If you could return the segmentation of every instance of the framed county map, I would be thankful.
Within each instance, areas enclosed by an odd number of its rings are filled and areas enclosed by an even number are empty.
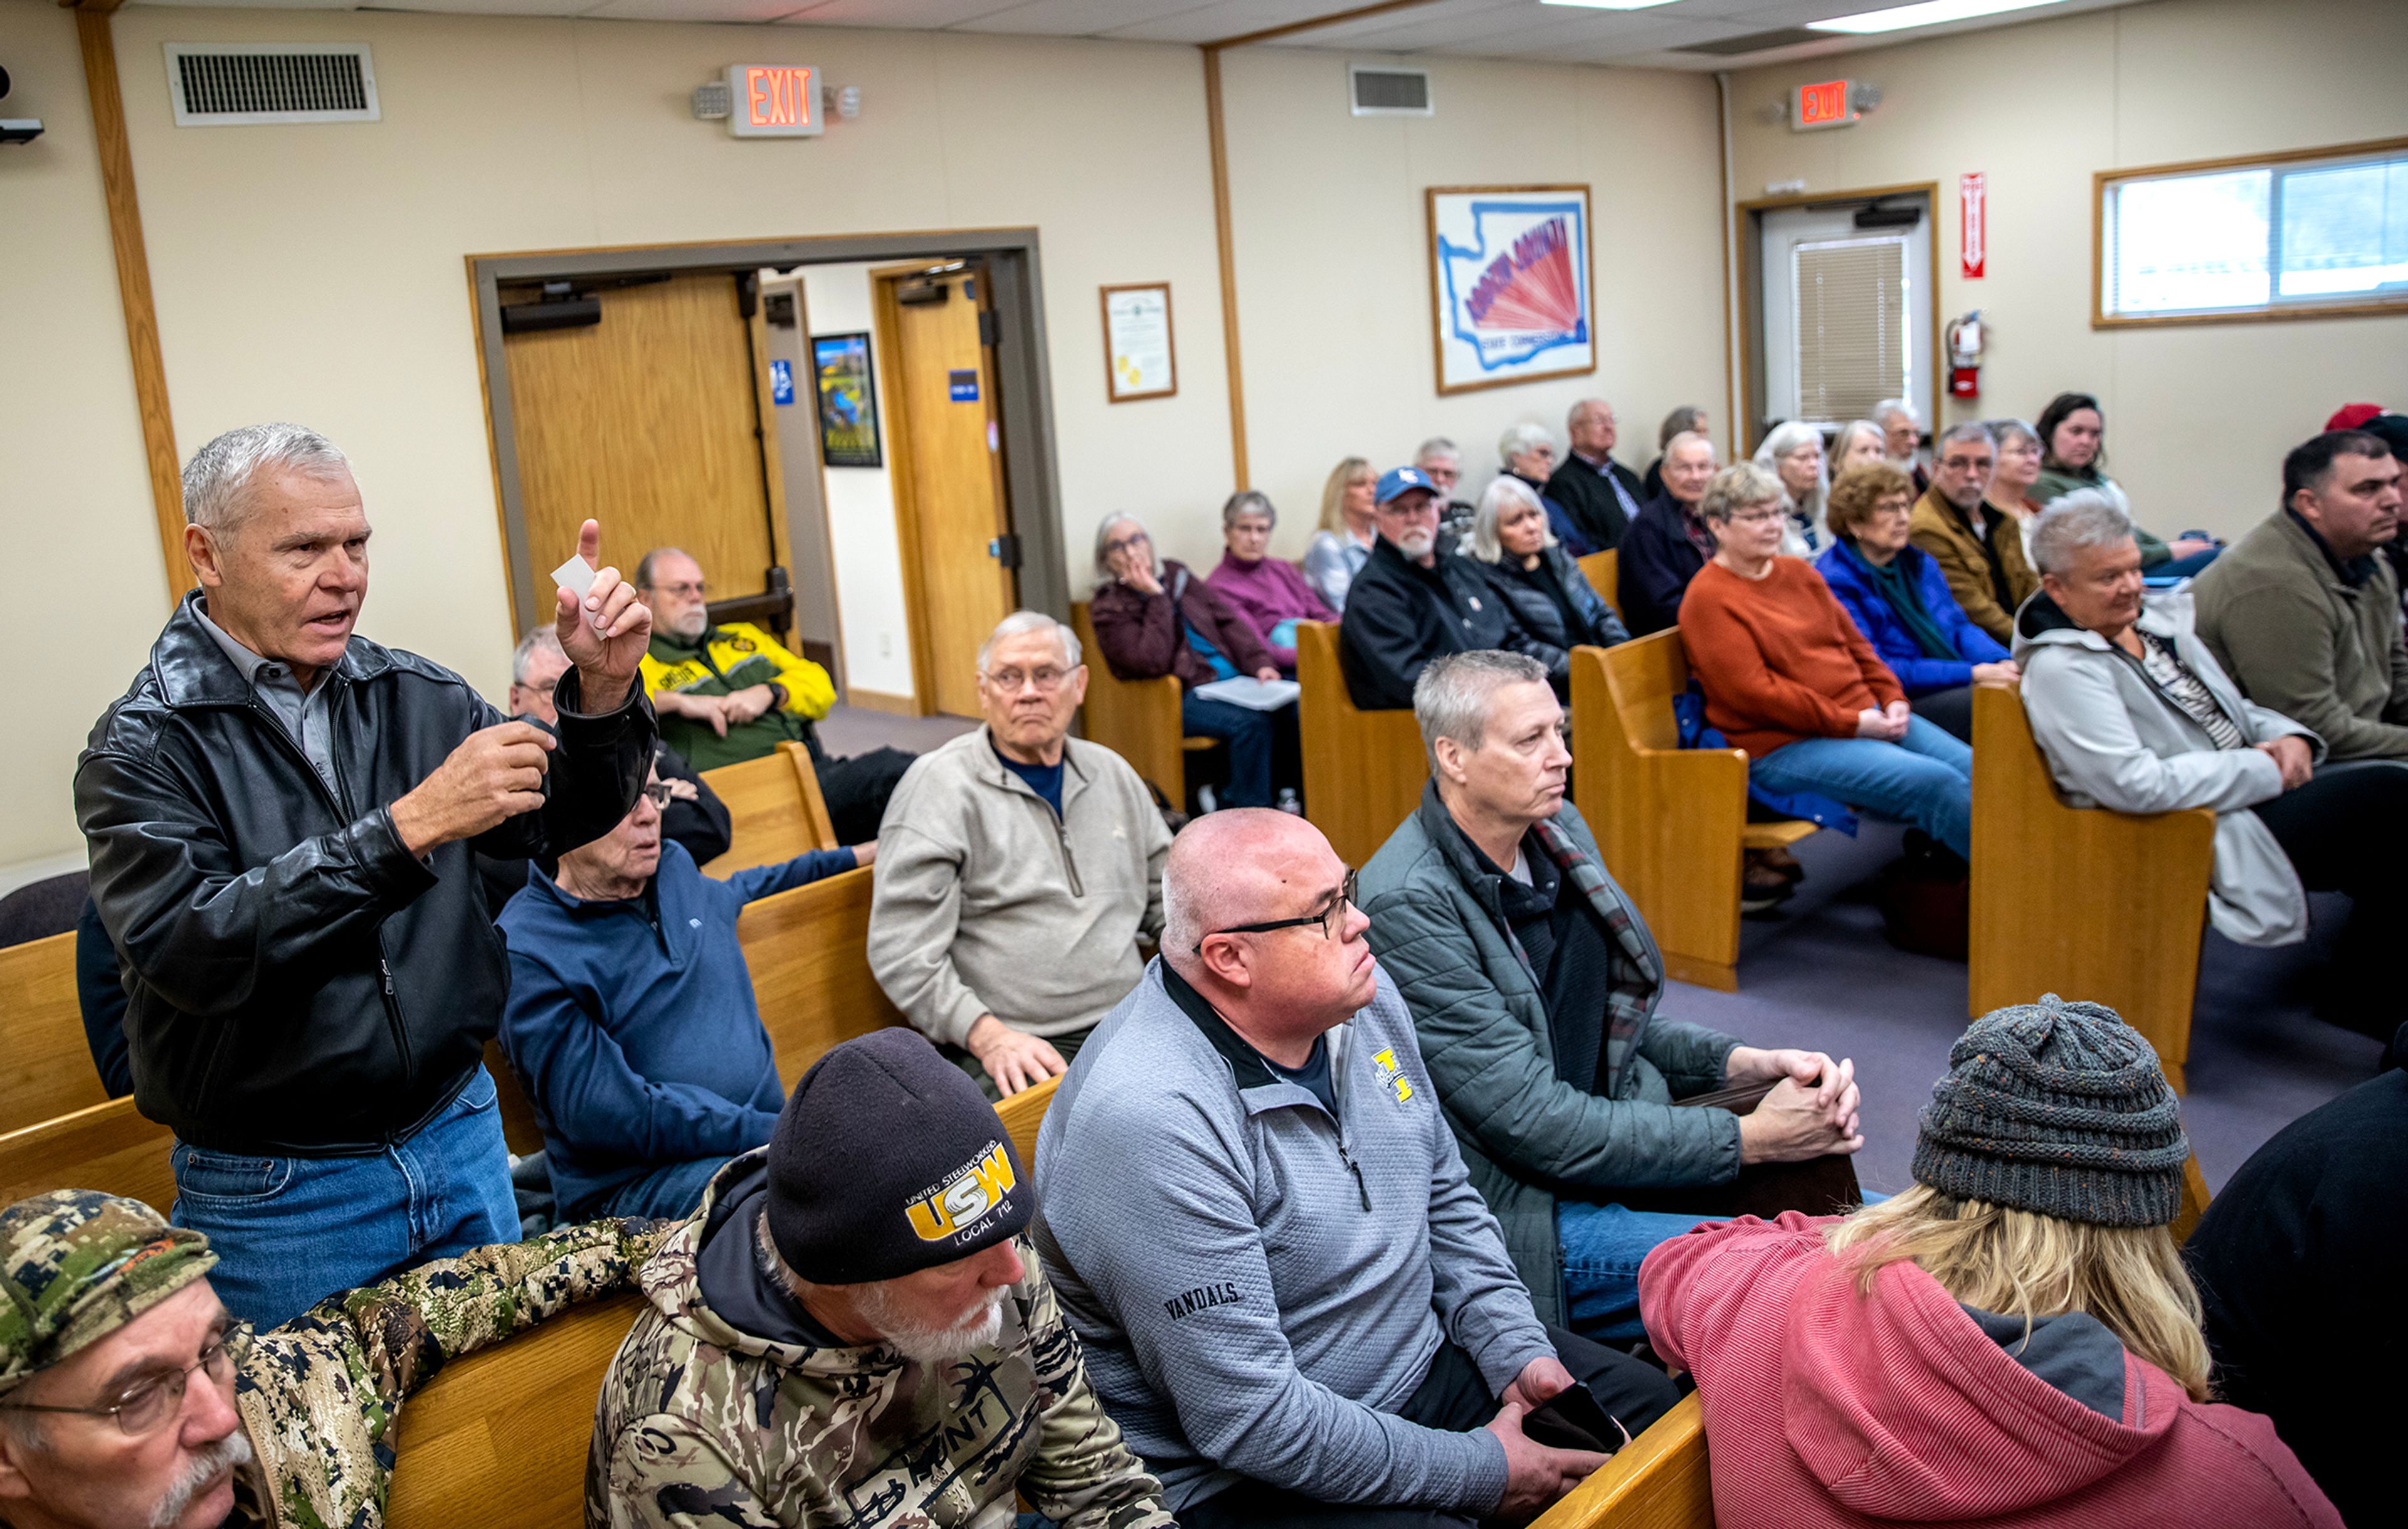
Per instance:
[[[1426,193],[1436,389],[1440,396],[1596,370],[1588,189],[1587,185],[1431,188]]]

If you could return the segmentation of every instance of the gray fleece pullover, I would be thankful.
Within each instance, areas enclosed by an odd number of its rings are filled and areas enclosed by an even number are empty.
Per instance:
[[[1412,1506],[1478,1515],[1496,1507],[1506,1481],[1505,1452],[1491,1434],[1426,1429],[1394,1415],[1424,1380],[1442,1340],[1465,1349],[1496,1394],[1553,1347],[1506,1251],[1498,1224],[1472,1187],[1419,1054],[1410,1017],[1384,972],[1373,1003],[1328,1033],[1335,1118],[1310,1089],[1281,1078],[1158,959],[1081,1050],[1047,1114],[1038,1145],[1036,1176],[1044,1190],[1032,1239],[1087,1355],[1094,1386],[1177,1510],[1248,1477],[1327,1503]]]

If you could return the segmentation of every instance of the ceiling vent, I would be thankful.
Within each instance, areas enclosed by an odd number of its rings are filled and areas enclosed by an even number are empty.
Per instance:
[[[368,44],[167,45],[165,50],[175,120],[179,126],[379,121],[380,115]]]
[[[1434,114],[1428,75],[1426,70],[1349,65],[1351,109],[1354,115],[1401,115],[1430,116]]]

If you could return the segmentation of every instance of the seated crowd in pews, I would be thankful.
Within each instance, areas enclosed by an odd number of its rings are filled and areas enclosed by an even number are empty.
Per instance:
[[[78,768],[97,937],[137,1106],[175,1131],[173,1222],[134,1201],[64,1189],[0,1210],[0,1518],[12,1524],[380,1523],[399,1413],[439,1365],[592,1298],[636,1289],[643,1304],[600,1392],[586,1486],[589,1524],[1003,1523],[1018,1497],[1066,1529],[1151,1524],[1463,1525],[1542,1512],[1695,1387],[1704,1397],[1719,1522],[2378,1522],[2385,1404],[2340,1407],[2326,1356],[2338,1321],[2387,1354],[2378,1300],[2400,1277],[2401,1075],[2394,1070],[2297,1122],[2258,1155],[2178,1253],[2186,1138],[2156,1054],[2108,1009],[2050,996],[1975,1022],[1924,1111],[1909,1190],[1858,1205],[1845,1161],[1862,1144],[1852,1063],[1803,1046],[1759,1049],[1669,1013],[1663,958],[1567,794],[1561,658],[1625,629],[1562,545],[1621,537],[1621,590],[1683,633],[1713,725],[1748,749],[1761,786],[1826,793],[1911,822],[1962,857],[1969,753],[1927,698],[2018,681],[2050,769],[2077,802],[2219,812],[2211,918],[2238,939],[2300,939],[2307,889],[2347,890],[2359,908],[2328,974],[2333,1017],[2375,1030],[2389,888],[2370,871],[2407,802],[2408,671],[2393,565],[2401,470],[2386,428],[2327,432],[2290,454],[2277,512],[2227,555],[2138,534],[2100,461],[2098,408],[2076,394],[2025,427],[1947,430],[1914,506],[1914,462],[1850,461],[1828,483],[1818,439],[1717,470],[1696,411],[1667,423],[1654,497],[1613,462],[1611,409],[1576,407],[1568,459],[1516,432],[1457,549],[1439,529],[1461,458],[1442,440],[1386,475],[1342,463],[1302,579],[1268,570],[1268,500],[1233,498],[1211,577],[1161,560],[1126,516],[1098,527],[1098,641],[1115,671],[1283,673],[1283,627],[1337,613],[1355,700],[1412,707],[1429,769],[1423,802],[1358,872],[1260,786],[1179,831],[1119,756],[1070,734],[1088,672],[1071,629],[1036,612],[1009,617],[978,654],[982,727],[926,755],[828,758],[811,728],[834,700],[826,674],[752,625],[712,623],[695,560],[656,548],[624,583],[582,529],[592,585],[519,648],[509,718],[442,668],[359,636],[369,520],[340,451],[294,426],[230,431],[186,469],[187,543],[199,580]],[[735,936],[747,902],[865,866],[874,881],[863,960],[906,1023],[845,1040],[784,1089]],[[718,877],[729,818],[696,772],[792,744],[810,750],[843,844]],[[494,1035],[534,1103],[562,1228],[523,1242],[483,1042]],[[1049,1090],[1034,1155],[1015,1147],[996,1102]],[[2156,564],[2205,574],[2167,595],[2143,590]],[[2053,471],[2073,482],[2035,512],[2028,484]]]

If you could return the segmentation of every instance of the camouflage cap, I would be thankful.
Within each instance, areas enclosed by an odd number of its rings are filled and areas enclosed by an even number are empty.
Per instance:
[[[62,1190],[30,1197],[0,1212],[0,1394],[12,1390],[34,1374],[69,1357],[206,1275],[218,1260],[201,1232],[171,1227],[161,1215],[140,1202],[84,1190]]]

